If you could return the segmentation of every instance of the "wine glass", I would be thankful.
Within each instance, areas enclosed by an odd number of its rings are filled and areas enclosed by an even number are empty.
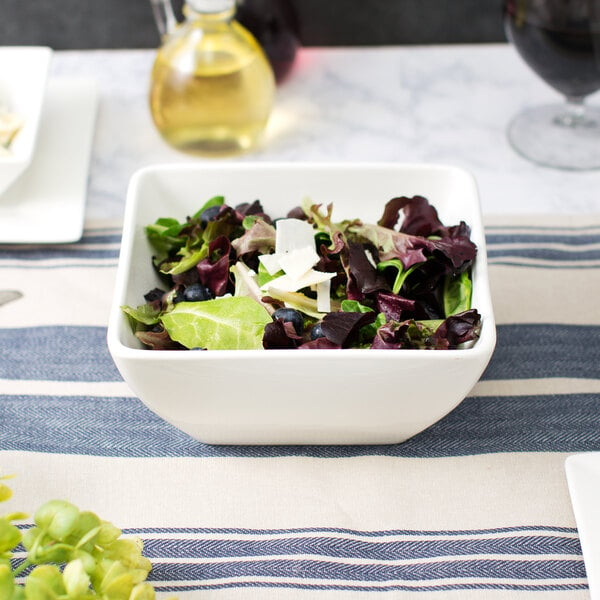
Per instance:
[[[525,157],[537,163],[551,167],[576,170],[600,168],[600,108],[585,106],[585,98],[600,89],[600,0],[504,0],[504,17],[507,36],[525,61],[542,79],[565,97],[566,102],[529,108],[518,114],[511,122],[508,129],[508,138],[514,148]]]
[[[273,68],[276,79],[278,83],[282,82],[288,75],[293,65],[300,44],[299,37],[297,16],[292,3],[288,0],[237,0],[237,6],[236,19],[249,30],[253,33],[265,52]]]

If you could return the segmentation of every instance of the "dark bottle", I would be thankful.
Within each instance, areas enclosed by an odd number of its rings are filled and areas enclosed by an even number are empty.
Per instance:
[[[508,0],[505,5],[505,23],[507,35],[521,56],[538,75],[558,91],[569,97],[584,97],[600,89],[600,0]]]
[[[300,45],[297,16],[290,0],[237,0],[237,8],[236,19],[252,33],[261,45],[267,56],[273,68],[277,82],[283,81],[289,73],[295,60],[297,51]]]

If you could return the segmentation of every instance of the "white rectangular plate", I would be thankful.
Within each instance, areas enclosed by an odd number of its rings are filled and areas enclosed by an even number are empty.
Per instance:
[[[23,120],[23,124],[10,145],[8,155],[1,158],[0,165],[0,194],[7,190],[29,166],[34,156],[47,83],[48,74],[53,51],[48,47],[22,46],[16,47],[2,46],[0,50],[0,103],[3,109]]]
[[[590,591],[591,600],[600,600],[600,452],[589,452],[568,457],[565,464],[567,479],[583,553]]]
[[[0,198],[0,243],[69,243],[80,239],[83,229],[89,168],[97,108],[97,87],[94,81],[85,79],[49,79],[43,108],[37,146],[30,166],[21,176]]]

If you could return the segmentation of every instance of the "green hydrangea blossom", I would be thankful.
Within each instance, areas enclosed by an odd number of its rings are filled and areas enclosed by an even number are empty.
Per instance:
[[[12,513],[0,516],[0,599],[8,600],[155,600],[155,589],[146,579],[151,567],[150,561],[142,555],[143,545],[139,538],[123,538],[118,528],[89,511],[81,511],[71,503],[63,500],[49,500],[34,513],[34,525],[23,533],[13,522],[27,518],[24,513]],[[0,477],[0,502],[8,500],[12,495],[12,490],[3,482],[8,476]],[[13,568],[11,561],[19,544],[27,551],[26,557]]]

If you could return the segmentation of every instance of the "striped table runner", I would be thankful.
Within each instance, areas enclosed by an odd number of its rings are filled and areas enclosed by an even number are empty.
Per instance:
[[[498,327],[498,343],[492,362],[470,396],[446,418],[404,444],[380,446],[211,447],[197,442],[157,418],[126,388],[107,353],[105,335],[120,240],[119,226],[89,223],[80,244],[45,247],[0,247],[0,290],[19,291],[19,297],[0,306],[0,470],[18,475],[11,482],[15,492],[11,507],[32,512],[42,501],[59,496],[94,511],[145,541],[145,552],[155,565],[150,577],[159,591],[182,598],[363,598],[366,592],[401,598],[588,599],[585,569],[563,469],[567,455],[600,448],[600,216],[502,217],[486,219],[492,291]]]

